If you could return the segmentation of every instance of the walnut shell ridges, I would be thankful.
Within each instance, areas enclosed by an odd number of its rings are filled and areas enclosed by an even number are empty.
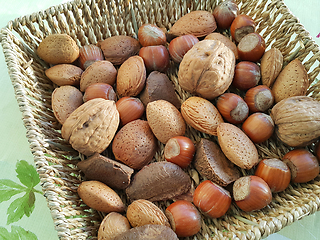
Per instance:
[[[316,140],[320,135],[320,102],[310,97],[306,96],[297,96],[291,97],[282,100],[273,107],[271,111],[271,116],[276,126],[275,132],[279,139],[286,144],[292,147],[300,147],[305,146]]]
[[[211,100],[225,92],[231,84],[233,79],[235,66],[235,56],[233,52],[221,42],[216,40],[202,40],[194,45],[184,56],[180,64],[178,75],[178,80],[181,88],[190,93]]]
[[[100,153],[108,147],[112,140],[119,126],[119,114],[116,108],[115,102],[111,100],[106,100],[101,98],[97,98],[86,102],[75,110],[66,120],[62,127],[61,132],[62,137],[70,143],[74,149],[87,156],[93,155],[95,152]]]

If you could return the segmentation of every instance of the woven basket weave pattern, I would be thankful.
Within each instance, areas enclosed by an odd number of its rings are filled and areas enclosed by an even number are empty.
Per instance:
[[[46,198],[60,239],[78,239],[95,238],[99,227],[102,215],[83,204],[76,193],[77,187],[81,180],[76,164],[83,157],[75,151],[61,137],[60,130],[61,126],[56,120],[51,109],[51,94],[55,87],[43,72],[50,66],[37,57],[36,52],[37,47],[43,38],[52,33],[66,33],[76,40],[79,46],[97,42],[113,35],[127,35],[135,37],[138,27],[145,23],[153,23],[168,30],[182,16],[191,11],[200,9],[211,11],[219,1],[193,1],[189,0],[183,1],[166,0],[162,1],[140,0],[80,1],[80,0],[59,5],[40,12],[18,18],[8,23],[7,27],[1,30],[1,41],[9,72],[23,119],[31,149],[41,181],[43,190]],[[320,179],[318,176],[314,181],[304,184],[291,185],[282,193],[274,194],[272,203],[262,210],[249,214],[239,210],[234,204],[227,215],[219,219],[203,218],[202,229],[196,236],[185,239],[259,239],[277,231],[297,220],[318,210],[320,205]],[[319,84],[315,81],[320,72],[320,50],[304,28],[284,4],[281,0],[273,0],[246,1],[237,0],[242,13],[252,16],[258,25],[256,31],[264,37],[268,47],[276,47],[283,53],[285,64],[294,58],[299,58],[307,70],[311,85],[308,93],[320,101]],[[282,157],[289,149],[274,138],[265,143],[257,145],[261,158],[268,157]],[[168,75],[175,85],[176,90],[182,101],[190,96],[179,87],[177,79],[177,68],[172,64]],[[187,133],[193,140],[198,140],[202,137],[215,139],[188,127]],[[188,168],[188,173],[193,177],[195,186],[202,180],[193,168]],[[163,160],[163,144],[161,150],[157,152],[155,157],[157,161]],[[164,209],[171,202],[162,202],[157,205]],[[253,174],[249,170],[242,174]],[[122,193],[122,199],[126,200]]]

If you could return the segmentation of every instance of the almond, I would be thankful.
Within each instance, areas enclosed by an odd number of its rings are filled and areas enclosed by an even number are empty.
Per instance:
[[[67,85],[66,86],[62,86],[55,89],[52,94],[52,108],[54,115],[58,121],[63,125],[66,120],[70,114],[83,104],[83,96],[82,94],[76,87]]]
[[[259,156],[256,148],[254,144],[244,132],[239,128],[232,124],[226,123],[222,123],[218,125],[217,131],[218,141],[222,151],[228,159],[236,165],[244,169],[250,169],[256,165],[259,161]]]
[[[265,52],[261,60],[261,64],[260,66],[261,70],[261,74],[262,84],[265,85],[270,88],[273,84],[282,69],[283,63],[283,56],[281,52],[276,48],[271,48],[271,49]]]
[[[126,60],[130,57],[137,54],[139,51],[141,46],[140,45],[139,41],[132,37],[123,35],[118,35],[120,36],[113,36],[106,39],[102,41],[98,42],[98,46],[102,49],[105,59],[109,61],[115,65],[120,65]]]
[[[209,101],[203,98],[199,97],[189,97],[181,106],[181,113],[184,119],[190,126],[199,131],[212,135],[217,135],[217,128],[220,123],[224,122],[222,116],[214,105]]]
[[[83,181],[79,186],[77,190],[79,196],[83,201],[87,205],[95,210],[107,213],[112,212],[122,212],[125,210],[125,206],[118,194],[112,189],[103,183],[96,181]]]
[[[145,85],[146,79],[146,69],[143,58],[139,56],[133,56],[129,58],[119,67],[116,83],[117,85],[117,93],[118,93],[120,97],[128,96],[129,97],[138,95],[143,89]]]
[[[307,72],[305,68],[299,59],[295,59],[288,64],[280,73],[274,83],[272,90],[273,96],[274,94],[275,104],[286,98],[296,96],[302,96],[306,95],[309,84]]]
[[[97,61],[93,63],[88,67],[86,69],[83,73],[81,77],[80,84],[80,89],[83,93],[85,91],[87,87],[95,83],[104,83],[108,84],[112,86],[115,82],[116,81],[117,71],[116,69],[111,62],[103,60],[104,61]]]
[[[37,53],[39,57],[48,63],[53,64],[70,63],[70,64],[74,62],[79,56],[79,47],[78,47],[76,42],[70,35],[66,34],[51,34],[44,38],[40,43],[37,49]]]
[[[116,159],[121,162],[134,169],[140,169],[151,161],[156,151],[157,147],[157,141],[149,126],[148,122],[144,120],[137,119],[128,123],[121,128],[117,133],[114,138],[112,144],[112,151]]]
[[[132,227],[136,227],[145,225],[149,224],[164,225],[170,227],[170,225],[169,221],[166,216],[157,205],[156,205],[150,201],[144,199],[140,199],[134,201],[128,206],[126,215]]]
[[[131,229],[130,223],[129,222],[127,218],[119,213],[115,212],[110,212],[110,213],[106,215],[100,225],[98,232],[98,240],[112,240],[116,237],[125,232]]]
[[[165,100],[159,100],[148,103],[146,109],[146,114],[148,122],[152,131],[156,137],[159,141],[165,144],[170,138],[177,136],[181,136],[185,135],[186,128],[186,124],[181,114],[177,108],[171,103]]]
[[[188,13],[179,19],[172,27],[169,32],[172,35],[179,36],[184,35],[191,34],[197,37],[202,37],[208,35],[208,34],[213,32],[217,27],[213,14],[207,11],[201,10],[197,10],[199,11],[193,11]]]
[[[70,64],[58,64],[46,70],[45,71],[45,75],[54,83],[60,86],[69,85],[71,85],[78,86],[80,82],[81,76],[83,72],[84,71],[80,68],[74,65]]]

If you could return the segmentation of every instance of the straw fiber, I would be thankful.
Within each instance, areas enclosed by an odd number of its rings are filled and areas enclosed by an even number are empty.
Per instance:
[[[8,69],[22,116],[30,146],[45,195],[60,239],[95,239],[103,215],[89,208],[79,199],[76,190],[83,177],[75,165],[84,157],[74,150],[70,146],[60,135],[61,126],[54,117],[51,107],[51,94],[55,87],[43,72],[50,66],[35,55],[37,46],[47,35],[55,33],[68,33],[81,46],[88,44],[94,44],[113,35],[127,35],[135,37],[139,26],[145,23],[153,23],[168,30],[182,16],[191,11],[200,9],[212,11],[219,1],[211,0],[164,0],[160,1],[144,0],[76,0],[12,20],[1,31],[1,41]],[[292,184],[283,192],[273,195],[273,202],[260,211],[246,213],[233,205],[226,215],[218,219],[203,218],[201,231],[196,235],[187,239],[260,239],[269,235],[302,218],[319,210],[320,202],[320,176],[307,184]],[[316,79],[320,71],[320,50],[296,17],[292,15],[282,0],[236,0],[242,13],[250,15],[257,24],[256,31],[264,37],[268,48],[277,47],[284,56],[285,65],[294,58],[300,59],[307,70],[311,85],[308,94],[320,101],[319,84]],[[261,158],[272,157],[281,157],[290,150],[277,139],[273,138],[257,146]],[[175,85],[181,102],[190,96],[179,87],[177,79],[177,66],[172,63],[168,75]],[[217,139],[189,128],[186,134],[196,141],[203,137]],[[204,179],[190,166],[187,171],[193,179],[193,183],[195,187]],[[162,161],[163,144],[156,156],[156,161]],[[163,209],[170,204],[170,201],[156,203]],[[245,174],[252,174],[252,171],[241,171]],[[119,192],[125,202],[124,192]],[[308,148],[313,151],[313,145]]]

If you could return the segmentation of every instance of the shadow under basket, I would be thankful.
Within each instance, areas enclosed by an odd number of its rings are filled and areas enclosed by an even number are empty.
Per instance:
[[[161,1],[143,0],[112,0],[108,1],[96,0],[80,0],[63,4],[10,21],[1,31],[1,41],[9,73],[26,129],[26,133],[40,178],[44,194],[47,200],[59,239],[96,239],[99,225],[104,215],[86,206],[78,197],[77,188],[83,177],[76,165],[83,157],[70,146],[60,135],[61,126],[54,117],[51,106],[51,94],[55,87],[44,73],[49,66],[36,55],[37,46],[47,36],[54,33],[67,33],[76,41],[79,47],[88,44],[95,44],[99,41],[115,35],[127,35],[137,38],[137,30],[143,23],[152,23],[168,30],[181,17],[190,11],[205,10],[212,12],[219,1],[185,0],[165,0]],[[202,227],[199,233],[186,239],[260,239],[278,231],[303,217],[319,210],[320,202],[320,176],[314,180],[304,184],[292,184],[284,191],[273,195],[273,201],[262,210],[248,213],[242,211],[233,204],[225,216],[218,219],[202,217]],[[291,13],[282,0],[237,0],[241,13],[250,15],[257,24],[256,31],[264,37],[268,49],[275,46],[283,53],[285,65],[296,57],[302,62],[308,73],[310,84],[308,95],[320,101],[320,84],[316,79],[320,71],[320,49],[297,19]],[[280,158],[290,149],[274,137],[264,143],[256,145],[261,158],[274,157]],[[172,63],[168,75],[176,87],[176,91],[182,102],[190,96],[179,87],[177,77],[178,66]],[[203,137],[215,140],[213,136],[209,136],[188,128],[187,135],[196,141]],[[190,166],[186,171],[193,177],[194,188],[199,184],[197,177],[204,179]],[[163,161],[163,144],[160,144],[160,150],[156,153],[154,161]],[[167,201],[155,203],[163,210],[172,202]],[[124,192],[118,191],[124,202],[128,204]],[[253,174],[249,171],[242,171],[243,174]],[[314,146],[309,146],[312,152]]]

